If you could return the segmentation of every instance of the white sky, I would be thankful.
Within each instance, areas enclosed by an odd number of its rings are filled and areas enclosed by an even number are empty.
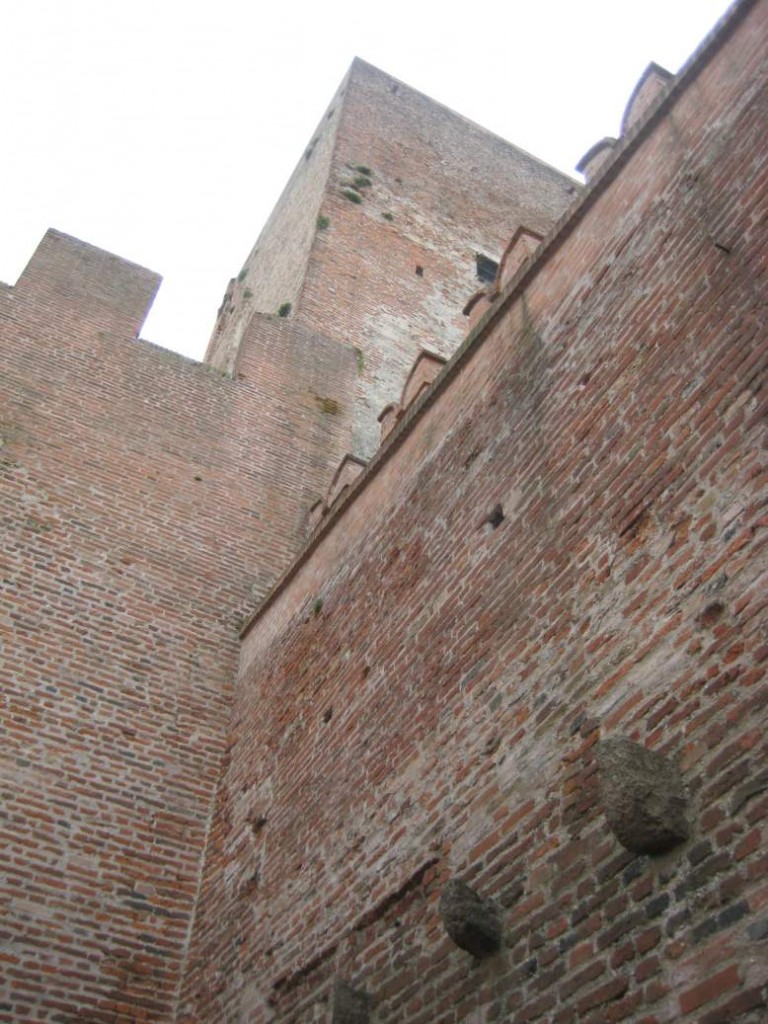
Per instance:
[[[228,279],[236,275],[353,57],[359,56],[568,173],[600,137],[617,134],[624,106],[639,76],[652,59],[675,73],[730,4],[725,0],[489,0],[476,6],[440,0],[331,0],[322,4],[298,0],[222,0],[218,3],[168,0],[8,0],[1,6],[0,93],[3,97],[0,177],[0,280],[14,284],[47,227],[57,228],[162,273],[165,279],[142,336],[200,359]]]

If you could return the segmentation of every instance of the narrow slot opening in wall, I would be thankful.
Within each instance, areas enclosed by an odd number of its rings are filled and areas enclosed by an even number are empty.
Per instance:
[[[499,265],[496,261],[480,253],[476,253],[476,271],[477,279],[482,282],[491,284],[495,281]]]

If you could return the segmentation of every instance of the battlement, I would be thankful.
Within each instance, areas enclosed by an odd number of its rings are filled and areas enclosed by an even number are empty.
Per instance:
[[[768,68],[760,37],[768,8],[746,4],[676,82],[641,112],[579,203],[542,240],[523,232],[511,240],[504,284],[451,361],[417,394],[366,468],[347,456],[340,464],[313,541],[243,632],[235,753],[223,775],[218,836],[206,861],[209,892],[198,913],[198,973],[182,1006],[194,1019],[206,1015],[214,974],[235,934],[239,958],[260,966],[242,987],[229,986],[230,1006],[288,1021],[309,1013],[335,1020],[340,985],[366,1020],[550,1019],[659,1019],[726,1020],[748,1006],[755,1024],[765,1009],[765,968],[750,975],[749,895],[709,908],[689,895],[742,875],[739,857],[755,856],[765,800],[751,819],[725,750],[739,750],[740,779],[758,770],[758,725],[749,689],[766,683],[752,623],[767,562],[759,538],[759,403],[753,380],[768,368],[765,340],[757,342],[755,274],[761,255],[755,216],[766,200],[759,90]],[[481,948],[468,975],[470,939],[484,928],[475,911],[461,943],[445,919],[445,896],[460,879],[503,935],[490,955]],[[685,812],[658,853],[642,845],[644,814],[631,794],[633,785],[673,795]],[[726,826],[747,841],[716,858],[712,830],[725,842]],[[263,937],[253,922],[248,880],[256,876]],[[238,820],[263,822],[256,834],[221,827]],[[632,762],[606,779],[616,749]],[[721,971],[713,982],[710,959],[727,948]],[[616,825],[618,799],[630,820]],[[733,650],[734,672],[721,659]]]
[[[43,317],[50,307],[69,308],[82,319],[92,319],[94,324],[109,325],[133,338],[138,337],[162,280],[158,274],[106,251],[50,228],[41,241],[15,286],[14,293],[29,306],[38,309]]]

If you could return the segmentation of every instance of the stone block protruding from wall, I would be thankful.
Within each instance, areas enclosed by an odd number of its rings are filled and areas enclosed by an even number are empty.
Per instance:
[[[371,998],[369,994],[361,990],[353,988],[349,983],[341,979],[335,979],[333,988],[330,1020],[332,1024],[369,1024],[371,1017]]]
[[[687,801],[684,784],[677,766],[665,756],[622,736],[607,739],[598,744],[596,754],[600,771],[600,785],[603,807],[609,826],[623,846],[635,853],[651,854],[665,852],[688,838]]]
[[[498,952],[501,946],[503,929],[500,909],[493,901],[484,898],[466,883],[458,879],[450,879],[441,893],[439,909],[445,930],[454,943],[477,958],[485,957]]]
[[[763,834],[766,794],[756,789],[765,761],[764,537],[760,445],[763,407],[755,383],[767,357],[761,323],[762,212],[768,205],[765,109],[767,0],[749,1],[737,18],[624,143],[567,222],[525,264],[433,389],[414,403],[335,516],[244,630],[237,685],[177,1018],[210,1022],[243,1014],[245,964],[266,993],[275,1022],[328,1018],[334,975],[374,993],[373,1017],[382,1024],[507,1020],[550,1021],[759,1020],[766,1007]],[[681,762],[701,814],[687,842],[656,860],[630,853],[610,834],[600,808],[597,743],[613,735],[630,737]],[[236,795],[267,771],[274,791],[262,887],[257,901],[228,898]],[[630,744],[629,827],[618,834],[631,846],[633,819],[655,819],[659,765],[653,753]],[[477,961],[453,943],[489,896],[503,908],[500,952]],[[462,918],[460,892],[442,899],[450,940],[437,905],[451,875],[478,890]],[[369,162],[379,183],[388,146],[349,157]],[[739,242],[729,254],[712,244],[724,223]],[[395,375],[387,376],[383,405],[398,397]],[[371,190],[349,214],[374,213]],[[663,828],[664,842],[687,834],[683,811],[679,830]],[[340,389],[314,386],[313,394],[344,397]],[[421,288],[438,279],[427,259]],[[672,800],[683,786],[672,769]],[[363,386],[357,359],[352,388]],[[613,785],[620,771],[605,757]],[[671,783],[659,787],[662,811]]]

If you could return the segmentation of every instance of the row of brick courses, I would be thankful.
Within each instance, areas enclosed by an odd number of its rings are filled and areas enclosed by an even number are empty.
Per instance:
[[[250,325],[236,381],[135,338],[157,282],[156,275],[51,231],[18,284],[2,296],[2,409],[0,458],[2,531],[2,750],[0,754],[3,916],[0,925],[0,1021],[168,1021],[172,1018],[210,809],[224,746],[237,658],[237,626],[247,608],[289,563],[304,535],[304,511],[349,443],[348,417],[323,413],[316,397],[338,398],[354,381],[355,357],[336,343],[273,319]]]
[[[180,1020],[322,1020],[333,977],[345,977],[374,996],[376,1020],[417,1023],[477,1020],[576,1022],[697,1020],[758,1022],[766,1008],[765,755],[765,541],[764,384],[766,366],[764,273],[766,2],[745,3],[660,116],[643,129],[630,158],[609,174],[537,268],[503,306],[366,480],[246,632],[226,769],[218,793]],[[608,832],[601,810],[594,750],[599,739],[620,732],[679,760],[691,799],[692,836],[682,847],[657,857],[631,855]],[[459,875],[504,907],[505,947],[497,957],[475,963],[442,933],[436,904],[447,878]],[[505,517],[494,526],[488,515],[499,503]]]

